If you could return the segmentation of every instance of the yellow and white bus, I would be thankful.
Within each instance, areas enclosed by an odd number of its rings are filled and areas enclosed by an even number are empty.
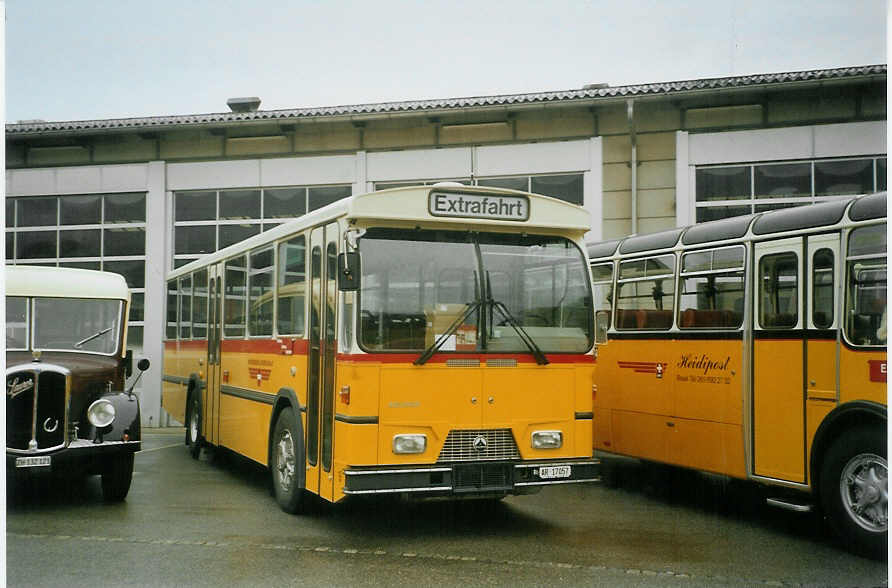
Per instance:
[[[187,427],[186,441],[197,458],[203,445],[225,447],[269,468],[278,503],[288,512],[300,511],[309,492],[334,503],[347,495],[386,493],[458,496],[499,496],[529,493],[545,485],[596,480],[598,463],[592,458],[592,389],[595,358],[590,276],[582,238],[591,220],[584,209],[553,198],[508,190],[440,184],[394,189],[350,197],[176,269],[168,277],[163,407]]]
[[[775,505],[802,510],[819,503],[839,533],[859,548],[885,556],[887,531],[886,370],[886,197],[884,193],[698,224],[690,227],[589,245],[596,313],[599,362],[594,402],[594,445],[597,454],[627,456],[757,481],[778,489]]]

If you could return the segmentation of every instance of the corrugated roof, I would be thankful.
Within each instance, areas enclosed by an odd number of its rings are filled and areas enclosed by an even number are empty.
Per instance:
[[[38,134],[71,133],[92,131],[139,129],[145,130],[180,125],[213,125],[240,122],[287,122],[295,119],[392,114],[459,109],[465,108],[538,104],[569,101],[605,99],[751,87],[755,86],[838,79],[887,74],[886,64],[839,68],[714,78],[611,87],[518,94],[423,100],[277,110],[113,119],[56,122],[34,122],[6,124],[7,136]]]

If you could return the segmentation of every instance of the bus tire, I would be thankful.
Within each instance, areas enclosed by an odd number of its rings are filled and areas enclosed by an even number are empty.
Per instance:
[[[134,454],[129,452],[115,456],[106,467],[106,468],[101,474],[101,485],[104,502],[119,502],[124,500],[128,493],[131,485],[134,461]]]
[[[273,433],[270,466],[273,490],[277,501],[284,512],[296,514],[304,510],[307,500],[305,489],[300,486],[299,469],[305,467],[299,451],[299,444],[296,437],[300,432],[296,425],[293,412],[289,407],[285,407],[278,415]]]
[[[201,450],[203,443],[203,438],[201,434],[201,404],[199,396],[197,392],[193,392],[189,397],[189,408],[187,412],[186,443],[189,448],[190,455],[195,459],[199,459]]]
[[[886,439],[883,430],[878,427],[864,427],[843,434],[833,442],[825,455],[820,473],[820,487],[822,507],[831,525],[839,535],[854,551],[871,557],[884,559],[887,554],[888,530],[888,506],[887,502],[888,478]]]

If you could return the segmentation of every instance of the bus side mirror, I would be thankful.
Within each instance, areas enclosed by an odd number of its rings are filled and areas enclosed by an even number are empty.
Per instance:
[[[147,370],[150,366],[150,360],[146,358],[143,358],[139,360],[137,364],[137,368],[142,372]]]
[[[338,287],[340,291],[358,291],[360,284],[360,262],[359,251],[338,254]]]

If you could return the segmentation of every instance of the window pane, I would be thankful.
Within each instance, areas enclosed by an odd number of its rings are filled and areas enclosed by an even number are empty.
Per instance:
[[[86,229],[84,230],[64,230],[59,232],[59,257],[99,257],[101,254],[101,231],[98,229]]]
[[[421,184],[423,182],[414,182],[388,183],[374,183],[375,190],[382,190],[402,187]]]
[[[477,185],[482,186],[504,188],[529,192],[529,177],[519,177],[517,178],[490,178],[478,179]]]
[[[245,333],[246,275],[246,266],[245,257],[243,256],[226,262],[225,269],[224,314],[224,334],[228,337],[243,337]]]
[[[60,209],[60,224],[65,225],[92,224],[97,224],[101,223],[102,205],[102,200],[100,196],[67,196],[61,198],[59,203]]]
[[[816,195],[858,194],[873,192],[874,175],[873,170],[873,161],[869,159],[862,159],[858,160],[832,161],[815,162],[815,189]]]
[[[796,326],[798,322],[798,277],[797,256],[793,252],[763,256],[759,264],[759,298],[760,302],[759,317],[760,325],[764,328],[791,328]]]
[[[744,290],[744,275],[742,271],[731,273],[702,275],[686,277],[681,280],[681,291],[679,313],[679,328],[736,328],[741,325],[743,316]]]
[[[166,338],[170,340],[175,340],[178,334],[177,321],[177,313],[178,309],[177,298],[177,280],[169,280],[167,286],[167,300],[166,305],[167,309]]]
[[[797,164],[765,165],[755,166],[754,176],[755,186],[755,197],[811,196],[811,165],[807,163],[799,163]]]
[[[142,322],[144,319],[144,309],[145,293],[131,293],[131,303],[129,315],[129,320],[132,321]]]
[[[887,246],[887,236],[886,223],[882,224],[859,228],[852,231],[849,238],[848,256],[850,257],[882,253],[885,254]]]
[[[207,270],[201,270],[193,273],[193,337],[198,338],[203,338],[207,337],[208,289],[208,275]]]
[[[260,190],[233,190],[233,191],[220,191],[220,219],[228,219],[232,220],[245,219],[259,219],[261,215],[260,208],[261,201],[260,196]]]
[[[583,205],[583,178],[582,174],[575,174],[571,175],[549,176],[532,176],[530,192],[538,193],[557,198],[574,204]]]
[[[114,194],[105,196],[105,223],[120,223],[143,222],[146,220],[146,198],[145,194],[140,193],[138,194]]]
[[[174,198],[175,202],[175,221],[206,220],[216,220],[216,192],[209,191],[207,192],[196,192],[176,193]]]
[[[5,225],[7,228],[11,228],[15,226],[15,215],[14,215],[16,199],[12,198],[5,198],[6,202]]]
[[[103,261],[103,270],[121,274],[125,279],[129,288],[138,288],[140,289],[145,287],[145,262],[142,260],[135,260],[131,261]]]
[[[261,232],[259,224],[246,224],[242,225],[219,225],[219,248],[222,249],[228,246],[242,241]]]
[[[278,306],[277,329],[279,334],[304,334],[305,278],[305,236],[299,236],[279,245],[278,278]]]
[[[773,210],[777,210],[787,208],[791,208],[808,205],[811,203],[803,202],[797,203],[783,203],[763,204],[759,204],[755,205],[755,212],[764,212]]]
[[[657,279],[622,283],[618,284],[616,327],[620,329],[669,329],[673,323],[674,278],[670,277]]]
[[[752,214],[752,207],[748,205],[745,206],[719,206],[697,207],[696,212],[696,222],[703,222],[743,215]]]
[[[834,274],[833,269],[834,255],[832,250],[826,248],[816,251],[813,257],[813,285],[812,318],[815,328],[830,328],[833,323],[834,315],[833,306]]]
[[[179,258],[174,260],[174,269],[181,267],[199,258],[195,257],[197,258]]]
[[[145,255],[145,228],[139,227],[133,228],[115,228],[103,230],[104,246],[104,256],[114,256]]]
[[[192,295],[191,276],[186,276],[179,279],[179,312],[180,334],[180,339],[187,339],[191,338],[191,317]]]
[[[270,189],[264,190],[264,204],[263,215],[265,219],[297,217],[306,213],[306,188],[289,188],[287,189]]]
[[[144,326],[128,326],[127,339],[127,345],[129,348],[138,347],[143,347],[144,333]]]
[[[13,297],[11,296],[6,298],[6,346],[7,350],[16,349],[26,349],[29,345],[28,326],[29,328],[28,313],[28,299],[24,297]]]
[[[73,268],[95,270],[101,270],[101,261],[62,261],[59,263],[59,267]]]
[[[14,245],[15,237],[14,233],[10,232],[6,232],[5,237],[5,259],[10,260],[14,259]]]
[[[734,167],[712,168],[700,168],[696,170],[696,201],[738,199],[747,199],[751,197],[750,166],[736,166]]]
[[[887,340],[887,261],[885,257],[851,260],[847,263],[846,319],[846,336],[852,344],[868,346],[885,344]]]
[[[876,162],[877,173],[876,184],[876,191],[883,191],[887,189],[887,158],[878,158]]]
[[[17,259],[55,258],[57,255],[57,249],[56,245],[57,231],[36,231],[34,232],[19,232],[17,238]]]
[[[174,245],[176,254],[204,254],[216,251],[215,243],[216,229],[215,225],[202,225],[200,226],[179,226],[175,227]]]
[[[17,226],[21,227],[30,226],[56,226],[57,222],[57,203],[58,199],[55,197],[46,197],[44,198],[21,198],[17,199]]]
[[[350,186],[336,186],[334,187],[320,187],[308,189],[308,210],[310,211],[318,209],[351,195],[352,189]]]

